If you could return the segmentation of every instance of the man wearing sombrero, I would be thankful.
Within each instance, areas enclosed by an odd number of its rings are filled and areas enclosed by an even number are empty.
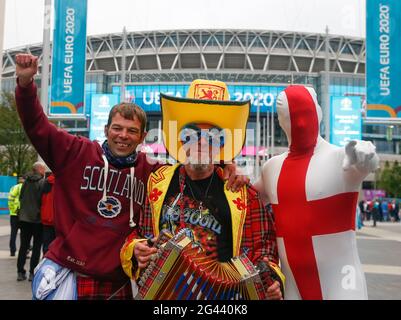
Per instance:
[[[133,233],[127,240],[121,251],[121,259],[124,270],[132,278],[139,270],[147,267],[152,256],[156,251],[146,239],[152,239],[158,236],[161,229],[168,229],[174,234],[186,227],[191,229],[194,239],[211,258],[223,262],[245,253],[255,266],[263,260],[271,269],[272,278],[267,286],[267,296],[271,299],[281,299],[284,280],[278,266],[278,255],[272,218],[267,212],[261,202],[257,193],[252,187],[244,186],[237,192],[228,191],[223,180],[221,168],[215,164],[231,161],[242,149],[245,139],[245,133],[251,102],[230,102],[227,87],[224,82],[204,80],[194,80],[190,86],[187,98],[176,98],[161,94],[161,102],[165,145],[171,157],[179,162],[173,166],[163,166],[151,175],[148,181],[148,191],[144,214],[139,223],[139,234]]]

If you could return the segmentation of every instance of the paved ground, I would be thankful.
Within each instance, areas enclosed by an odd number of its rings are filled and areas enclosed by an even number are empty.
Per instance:
[[[371,223],[367,222],[365,226],[357,233],[357,241],[360,258],[364,268],[367,281],[369,299],[380,300],[401,300],[401,223],[379,223],[376,228],[371,227]],[[30,286],[31,283],[27,281],[16,282],[16,257],[10,257],[8,248],[9,234],[9,223],[8,216],[0,215],[0,300],[20,300],[31,299]],[[27,260],[26,266],[28,266],[29,260]]]

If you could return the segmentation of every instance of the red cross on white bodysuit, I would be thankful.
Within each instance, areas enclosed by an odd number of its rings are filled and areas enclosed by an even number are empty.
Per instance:
[[[277,237],[283,237],[287,259],[302,299],[323,299],[316,259],[313,246],[312,237],[315,236],[336,233],[355,229],[354,211],[356,206],[358,193],[354,192],[343,193],[317,200],[308,201],[306,193],[306,178],[310,161],[312,157],[317,138],[313,141],[302,140],[303,146],[310,144],[310,148],[291,149],[288,156],[284,161],[280,173],[277,185],[277,194],[278,204],[273,204],[276,222]],[[296,135],[298,130],[303,130],[301,123],[297,128],[292,110],[295,106],[303,112],[307,112],[303,107],[297,104],[297,97],[291,97],[291,91],[286,92],[290,110],[292,136]],[[309,129],[317,120],[317,114],[314,119],[312,114],[308,114],[308,130],[317,131],[317,124],[315,129]],[[321,172],[322,186],[325,186],[324,165],[322,163]],[[295,138],[295,146],[301,142]]]

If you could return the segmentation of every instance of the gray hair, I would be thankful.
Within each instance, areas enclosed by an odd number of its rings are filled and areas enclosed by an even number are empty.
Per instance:
[[[40,173],[40,169],[44,168],[42,169],[45,171],[47,166],[46,165],[45,163],[38,161],[39,162],[35,162],[32,167],[33,171],[37,173]]]

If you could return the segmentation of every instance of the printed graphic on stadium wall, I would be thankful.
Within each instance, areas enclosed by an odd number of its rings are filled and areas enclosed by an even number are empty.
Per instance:
[[[345,146],[348,141],[353,140],[361,140],[362,136],[361,107],[361,97],[343,96],[333,96],[331,99],[331,114],[330,119],[331,123],[330,126],[331,130],[330,137],[330,142],[341,147]]]
[[[17,179],[16,177],[4,176],[0,176],[0,215],[5,214],[9,214],[8,201],[9,191],[11,187],[17,184]]]
[[[107,124],[109,112],[113,106],[119,103],[119,95],[113,94],[92,94],[91,103],[90,127],[89,136],[90,140],[96,140],[102,142],[107,139],[104,134],[104,126]]]
[[[140,84],[136,85],[129,85],[125,87],[125,99],[135,103],[145,110],[147,112],[161,112],[160,105],[160,93],[166,94],[171,96],[180,97],[185,97],[188,89],[190,85],[178,84],[145,85]],[[257,107],[259,104],[260,112],[276,112],[275,108],[277,95],[286,88],[283,86],[249,85],[232,85],[228,84],[228,88],[231,99],[235,101],[240,101],[251,100],[251,112],[257,112]],[[113,94],[120,95],[120,86],[113,84],[112,89]]]
[[[366,37],[367,50],[366,57],[366,76],[368,117],[400,118],[401,116],[401,47],[401,0],[366,0],[367,14]]]
[[[52,79],[50,113],[52,115],[68,115],[75,116],[84,114],[84,92],[86,56],[86,32],[87,0],[55,0],[55,22],[52,61]]]

